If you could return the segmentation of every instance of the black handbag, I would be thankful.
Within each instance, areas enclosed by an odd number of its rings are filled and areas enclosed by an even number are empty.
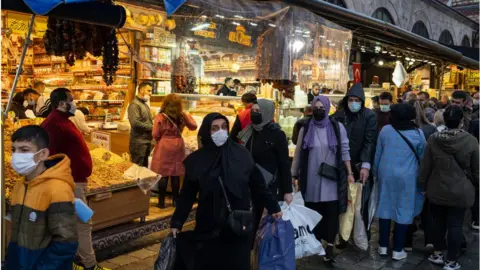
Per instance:
[[[227,218],[227,224],[232,231],[239,236],[245,236],[250,234],[253,228],[253,214],[251,210],[232,210],[231,205],[228,199],[221,177],[218,177],[223,194],[225,198],[226,203],[229,214]]]
[[[318,173],[321,177],[324,177],[334,181],[338,181],[339,179],[339,169],[326,163],[322,162],[320,165]]]

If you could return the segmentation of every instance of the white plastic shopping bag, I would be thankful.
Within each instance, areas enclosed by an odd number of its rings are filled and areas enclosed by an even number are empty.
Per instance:
[[[366,230],[361,211],[362,201],[362,193],[363,185],[360,183],[355,183],[356,186],[357,184],[357,196],[355,204],[355,213],[354,226],[353,239],[356,246],[365,252],[368,248],[368,239]]]
[[[297,259],[314,255],[325,255],[325,252],[320,242],[316,238],[313,232],[314,228],[320,221],[322,217],[319,213],[304,206],[291,203],[290,205],[282,204],[283,220],[290,220],[294,228],[295,240],[295,257]]]
[[[145,193],[143,194],[147,194],[150,189],[160,180],[161,176],[152,171],[147,168],[139,166],[135,164],[134,163],[131,167],[124,172],[124,175],[126,178],[135,179],[137,183],[137,186]]]
[[[296,205],[304,206],[305,204],[303,197],[301,193],[302,192],[295,192],[293,195],[293,199],[292,203]]]

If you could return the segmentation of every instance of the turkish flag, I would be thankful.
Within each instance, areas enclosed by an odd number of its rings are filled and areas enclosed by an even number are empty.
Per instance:
[[[361,63],[354,63],[352,64],[353,74],[354,82],[356,83],[360,83],[361,81]]]

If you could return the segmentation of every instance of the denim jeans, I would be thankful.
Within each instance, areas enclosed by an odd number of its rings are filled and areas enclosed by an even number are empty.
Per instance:
[[[461,208],[437,205],[433,204],[430,204],[430,208],[433,218],[434,225],[433,228],[435,237],[434,238],[434,246],[436,251],[441,251],[446,249],[444,238],[447,232],[448,249],[447,260],[455,262],[460,254],[461,246],[464,241],[463,230],[463,225],[466,208]]]
[[[401,252],[403,250],[406,237],[407,231],[409,224],[401,224],[395,223],[393,242],[394,246],[393,250],[397,252]],[[380,235],[379,243],[380,247],[389,247],[389,243],[390,231],[391,220],[387,219],[379,219]]]

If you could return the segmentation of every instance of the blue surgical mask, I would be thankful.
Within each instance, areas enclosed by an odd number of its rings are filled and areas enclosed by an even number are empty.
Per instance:
[[[380,105],[380,108],[381,112],[390,112],[390,105]]]
[[[356,113],[360,111],[362,104],[361,106],[361,102],[348,102],[348,107],[352,113]]]

